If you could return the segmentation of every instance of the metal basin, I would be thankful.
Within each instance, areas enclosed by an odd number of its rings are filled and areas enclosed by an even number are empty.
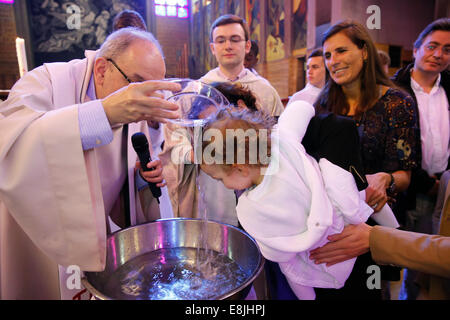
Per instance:
[[[167,300],[217,300],[226,299],[237,300],[244,299],[249,292],[252,283],[262,269],[264,260],[255,241],[246,233],[233,226],[212,221],[178,218],[160,220],[126,229],[113,234],[107,240],[107,257],[105,270],[101,272],[86,272],[82,281],[87,290],[98,299]]]

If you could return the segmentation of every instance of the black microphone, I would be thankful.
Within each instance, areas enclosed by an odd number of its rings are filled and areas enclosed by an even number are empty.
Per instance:
[[[136,133],[131,137],[133,147],[138,156],[141,166],[144,171],[150,171],[155,169],[153,168],[148,168],[147,165],[151,160],[148,141],[146,136],[141,132]],[[159,204],[159,198],[161,195],[161,188],[157,187],[155,183],[148,182],[149,187],[153,196],[157,199]]]

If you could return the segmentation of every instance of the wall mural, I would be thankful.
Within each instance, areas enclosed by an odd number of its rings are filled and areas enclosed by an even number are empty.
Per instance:
[[[293,0],[293,50],[301,49],[307,47],[307,0]]]
[[[228,4],[227,0],[216,0],[215,2],[214,0],[215,12],[215,18],[219,18],[218,17],[227,13],[228,13]]]
[[[216,64],[215,58],[212,53],[210,49],[210,41],[209,36],[211,27],[216,18],[214,12],[214,6],[212,2],[204,0],[203,15],[206,18],[204,19],[205,25],[205,58],[206,58],[205,62],[205,66],[206,70],[210,70],[214,68],[215,68]]]
[[[127,9],[138,11],[145,19],[146,15],[145,0],[101,0],[97,1],[81,0],[37,0],[29,2],[29,8],[31,19],[31,28],[32,45],[35,61],[35,65],[38,66],[45,62],[62,61],[68,61],[75,58],[83,58],[85,49],[98,49],[112,30],[112,21],[115,15],[121,11]]]
[[[284,20],[285,16],[284,7],[284,0],[268,0],[267,9],[267,25],[266,54],[266,60],[271,61],[285,58],[284,39]]]
[[[260,45],[259,43],[261,38],[260,35],[260,1],[258,0],[246,0],[246,20],[249,26],[250,38],[255,41]]]
[[[240,16],[240,0],[231,0],[229,1],[228,2],[228,8],[227,13],[228,13]]]
[[[254,0],[244,0],[245,18],[249,26],[250,38],[257,41],[260,48],[265,45],[266,53],[266,61],[272,61],[282,59],[286,57],[285,46],[285,20],[286,14],[292,15],[293,19],[292,28],[292,51],[306,48],[307,30],[307,0],[293,0],[292,13],[285,13],[284,0],[270,0],[266,1]],[[192,13],[191,24],[190,73],[190,77],[197,79],[211,69],[217,66],[216,60],[210,51],[209,44],[209,33],[211,25],[216,18],[224,14],[229,13],[240,15],[241,10],[240,6],[241,0],[191,0]],[[263,8],[266,13],[267,29],[267,36],[261,34],[261,11]],[[204,35],[200,37],[197,35]]]

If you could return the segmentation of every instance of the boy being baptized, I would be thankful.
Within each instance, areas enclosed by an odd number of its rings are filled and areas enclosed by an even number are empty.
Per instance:
[[[309,251],[328,243],[327,236],[341,232],[347,223],[355,224],[366,221],[373,211],[361,198],[352,174],[322,158],[319,162],[306,153],[301,142],[310,120],[314,115],[314,108],[308,103],[300,101],[292,104],[281,115],[276,129],[271,130],[272,124],[257,113],[250,113],[246,111],[236,112],[225,110],[219,111],[208,123],[204,129],[204,137],[214,137],[210,143],[203,142],[203,163],[200,168],[213,178],[221,181],[228,189],[248,189],[239,199],[237,210],[238,219],[242,226],[257,242],[265,258],[278,263],[291,288],[299,299],[315,299],[314,287],[327,288],[341,288],[350,274],[356,258],[328,267],[324,264],[316,265],[309,257]]]

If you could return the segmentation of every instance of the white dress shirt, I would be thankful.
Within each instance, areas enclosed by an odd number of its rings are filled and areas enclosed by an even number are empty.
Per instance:
[[[309,83],[305,86],[305,88],[300,91],[295,93],[290,99],[288,103],[288,105],[295,101],[306,101],[313,105],[317,99],[322,89],[315,86]]]
[[[441,77],[440,74],[430,93],[425,92],[421,86],[411,77],[411,86],[416,96],[418,106],[420,123],[422,154],[422,168],[427,171],[429,175],[433,175],[445,171],[448,165],[450,133],[449,110],[448,100],[444,89],[440,84]]]

